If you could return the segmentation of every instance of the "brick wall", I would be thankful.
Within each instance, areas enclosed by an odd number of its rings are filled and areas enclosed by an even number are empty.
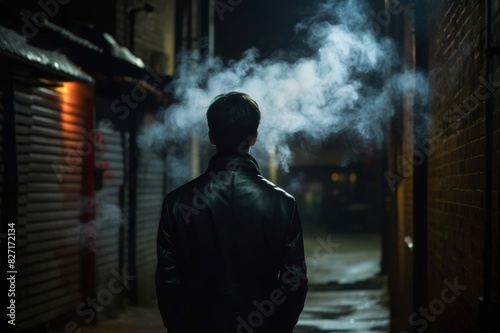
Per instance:
[[[175,61],[175,0],[149,0],[148,3],[154,7],[154,11],[148,14],[144,12],[137,13],[135,23],[135,35],[134,42],[132,47],[135,54],[145,62],[145,64],[160,72],[172,75],[174,71]],[[117,40],[122,44],[131,48],[129,37],[130,29],[127,18],[127,8],[134,8],[145,4],[143,0],[116,0],[116,28],[115,35]],[[155,59],[160,59],[164,56],[164,61]]]
[[[493,167],[493,221],[500,221],[500,137],[500,108],[498,103],[500,102],[500,89],[496,87],[494,94],[495,105],[494,118],[494,144]],[[493,233],[492,237],[493,241],[493,250],[496,255],[493,262],[493,292],[496,299],[498,299],[500,292],[500,276],[499,272],[500,264],[500,254],[499,249],[500,232],[498,223],[493,223]],[[500,46],[500,34],[497,32],[500,31],[500,1],[497,0],[495,6],[495,30],[497,34],[493,45]],[[493,82],[500,82],[500,58],[497,54],[495,58],[495,67],[493,78]]]
[[[485,98],[477,98],[488,93],[481,83],[485,70],[484,1],[457,0],[453,1],[436,1],[435,9],[430,17],[431,24],[435,24],[430,35],[429,47],[430,91],[431,138],[440,136],[440,142],[428,159],[428,272],[429,300],[431,307],[431,332],[477,332],[477,322],[479,307],[479,298],[483,293],[484,221],[485,119]],[[468,287],[450,303],[434,301],[443,299],[442,292],[447,286],[445,281],[453,282],[456,278],[458,284]],[[443,310],[439,304],[446,304]]]
[[[418,133],[412,133],[412,110],[403,104],[397,123],[398,132],[391,152],[390,161],[399,167],[398,174],[404,178],[398,185],[393,196],[391,242],[397,253],[391,257],[391,263],[397,270],[391,282],[392,309],[393,321],[390,332],[413,331],[423,332],[425,328],[430,327],[429,332],[479,332],[481,317],[480,298],[485,292],[485,276],[491,277],[493,302],[498,302],[500,280],[499,273],[499,240],[500,128],[500,84],[500,71],[494,68],[493,85],[488,86],[486,79],[486,66],[485,9],[483,0],[441,0],[430,2],[426,21],[428,32],[429,104],[430,128],[427,159],[427,268],[427,291],[425,308],[413,309],[407,301],[399,298],[414,298],[412,287],[423,286],[410,275],[418,275],[416,271],[412,271],[413,258],[404,245],[404,237],[411,236],[419,223],[426,221],[413,221],[416,213],[413,209],[417,199],[413,196],[416,183],[411,173],[403,175],[404,163],[394,161],[399,158],[406,162],[412,159],[412,141]],[[411,35],[407,31],[415,25],[407,15],[408,7],[403,16],[397,18],[398,29],[391,32],[399,42],[406,62],[411,58]],[[486,218],[485,201],[487,197],[485,177],[487,156],[492,156],[492,208],[489,212],[492,216],[492,229],[488,238],[485,235]],[[491,153],[486,151],[485,125],[487,97],[495,95],[493,147]],[[485,275],[486,239],[491,239],[491,273]],[[500,1],[495,1],[495,30],[500,32]],[[455,289],[456,294],[452,294],[452,285],[465,286],[465,290]],[[500,45],[500,34],[496,33],[495,47]],[[497,54],[495,60],[498,66],[500,60]]]

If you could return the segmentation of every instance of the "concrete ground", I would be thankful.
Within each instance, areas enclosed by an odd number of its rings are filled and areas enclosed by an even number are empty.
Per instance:
[[[380,276],[381,244],[380,235],[372,233],[367,234],[353,233],[334,233],[315,228],[306,228],[304,232],[304,237],[310,285],[304,310],[293,333],[342,332],[371,333],[389,333],[389,320],[388,297],[385,277]],[[103,322],[96,326],[90,327],[82,327],[81,333],[154,333],[167,332],[163,327],[156,304],[146,307],[132,307],[119,318]]]

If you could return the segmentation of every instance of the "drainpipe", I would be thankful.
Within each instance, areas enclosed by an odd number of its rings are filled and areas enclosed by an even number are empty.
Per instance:
[[[90,153],[82,155],[82,170],[81,189],[84,200],[83,209],[80,218],[80,227],[85,227],[85,231],[89,225],[91,231],[95,231],[97,226],[95,225],[96,215],[96,180],[95,157],[95,143],[93,139],[86,142],[91,145]],[[82,268],[85,270],[82,273],[82,296],[86,299],[96,295],[96,255],[94,249],[96,238],[92,232],[90,237],[85,234],[85,240],[83,244],[83,252],[81,256]],[[84,122],[84,130],[88,133],[96,133],[95,128],[95,110],[93,106],[96,103],[93,99],[85,103]],[[91,324],[97,324],[97,317],[93,318]],[[73,86],[70,86],[73,91]]]
[[[423,163],[414,170],[413,209],[414,229],[413,280],[413,307],[415,311],[426,307],[428,303],[427,298],[428,290],[427,285],[428,253],[427,226],[428,222],[427,217],[428,170],[428,158],[426,157]],[[415,44],[415,66],[417,71],[422,70],[428,73],[428,13],[429,1],[423,1],[414,4]],[[414,153],[421,151],[420,144],[428,142],[429,128],[425,115],[428,115],[428,103],[423,103],[417,100],[414,106],[414,118],[413,122],[414,128]],[[429,331],[429,325],[425,328],[417,331],[415,327],[415,332],[423,333]]]
[[[128,161],[129,165],[128,172],[129,179],[128,194],[128,262],[128,271],[131,276],[137,276],[136,253],[137,248],[136,244],[137,204],[138,165],[139,164],[137,142],[136,143],[138,128],[138,117],[137,112],[130,112],[128,119],[129,140],[128,143]],[[132,305],[138,305],[138,290],[137,279],[132,279],[130,282],[129,298]]]
[[[209,41],[208,39],[209,44],[208,48],[209,54],[209,56],[213,56],[215,52],[215,13],[214,8],[215,4],[215,0],[209,0],[209,11],[208,9],[209,15]]]
[[[493,163],[494,143],[494,93],[490,93],[486,99],[485,122],[485,206],[484,220],[485,222],[484,231],[484,272],[483,295],[480,299],[479,325],[482,332],[500,331],[500,323],[498,316],[500,309],[497,301],[492,298],[492,275],[493,257],[492,253],[493,249],[492,239],[493,223],[492,200]],[[486,58],[485,75],[489,87],[493,87],[494,60],[494,56],[499,53],[499,48],[494,46],[495,31],[494,22],[494,0],[485,0],[485,22]]]
[[[139,118],[138,111],[134,110],[130,114],[128,118],[129,139],[128,146],[128,161],[129,165],[128,172],[129,181],[128,192],[128,256],[127,260],[128,264],[128,271],[130,276],[137,276],[137,236],[136,232],[137,228],[137,191],[138,179],[139,157],[139,151],[137,145],[137,136],[139,129]],[[136,15],[141,12],[150,13],[156,9],[147,2],[144,5],[127,9],[129,33],[129,49],[134,55],[135,51],[135,35]],[[139,302],[138,285],[137,278],[130,281],[129,299],[132,305],[137,305]]]

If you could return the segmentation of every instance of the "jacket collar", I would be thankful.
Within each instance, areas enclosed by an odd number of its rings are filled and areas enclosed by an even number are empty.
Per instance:
[[[218,152],[211,157],[208,168],[206,172],[215,171],[239,171],[254,172],[260,174],[259,166],[257,162],[254,157],[249,154],[227,153]]]

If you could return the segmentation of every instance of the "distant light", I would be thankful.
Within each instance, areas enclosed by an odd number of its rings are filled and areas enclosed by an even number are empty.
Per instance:
[[[410,236],[406,236],[404,239],[404,241],[409,249],[412,250],[413,250],[414,246],[413,240]]]
[[[338,173],[332,173],[331,176],[331,180],[334,182],[338,182],[340,179],[340,174]]]
[[[357,174],[355,173],[351,173],[349,176],[349,180],[351,183],[355,183],[357,180]]]

